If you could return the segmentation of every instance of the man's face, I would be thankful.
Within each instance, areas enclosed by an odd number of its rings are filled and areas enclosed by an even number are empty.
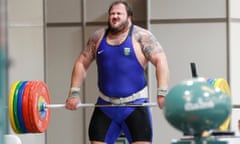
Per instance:
[[[125,6],[122,4],[116,4],[118,5],[114,5],[111,9],[109,15],[109,19],[108,24],[110,28],[111,32],[115,33],[118,32],[122,31],[123,30],[127,27],[129,22],[128,23],[129,18],[127,14]]]

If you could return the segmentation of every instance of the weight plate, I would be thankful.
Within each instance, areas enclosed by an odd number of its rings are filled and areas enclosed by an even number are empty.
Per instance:
[[[49,104],[50,104],[50,98],[48,89],[46,85],[43,81],[35,81],[33,85],[32,86],[30,94],[30,108],[31,106],[30,113],[30,119],[33,123],[34,127],[36,128],[36,132],[45,132],[49,124],[50,118],[50,109],[45,109],[43,110],[41,105],[44,103]]]
[[[208,78],[207,81],[208,83],[212,84],[212,81],[215,79],[212,78]]]
[[[231,95],[230,88],[227,81],[226,80],[222,78],[218,78],[216,81],[215,85],[214,86],[219,88],[224,92],[230,96]]]
[[[216,82],[217,79],[215,77],[211,82],[212,85],[214,86]]]
[[[9,113],[10,123],[14,132],[18,132],[16,127],[14,118],[13,105],[14,93],[17,86],[20,81],[15,81],[12,85],[10,89],[9,98],[8,103]]]
[[[20,81],[17,85],[14,92],[13,103],[13,105],[14,119],[17,131],[16,133],[22,133],[21,128],[19,123],[18,112],[17,108],[19,107],[17,107],[18,103],[18,95],[19,89],[22,83],[22,81]]]
[[[32,109],[34,109],[34,105],[33,102],[32,102],[35,96],[34,91],[36,90],[34,90],[37,84],[36,81],[33,81],[33,85],[32,83],[29,93],[29,99],[28,97],[29,105],[29,118],[31,125],[33,129],[32,131],[33,133],[37,133],[38,131],[37,132],[37,127],[34,121],[33,117],[34,115]]]
[[[21,132],[23,133],[27,133],[27,130],[24,122],[23,115],[22,107],[23,103],[22,100],[23,102],[23,94],[25,87],[27,83],[27,81],[24,81],[19,89],[18,94],[18,102],[17,107],[18,115],[19,123],[21,128]]]
[[[215,87],[220,88],[222,92],[223,92],[229,95],[230,97],[231,95],[231,93],[230,88],[227,81],[226,80],[222,78],[218,78],[215,83],[214,86]],[[228,129],[230,124],[230,115],[224,122],[221,126],[220,124],[219,130],[222,130],[223,131]]]
[[[30,121],[29,112],[30,111],[29,108],[30,110],[29,103],[29,95],[31,88],[31,87],[33,83],[32,81],[28,81],[28,83],[26,85],[23,93],[22,106],[23,117],[25,126],[26,126],[27,132],[32,133],[34,132],[33,128]]]

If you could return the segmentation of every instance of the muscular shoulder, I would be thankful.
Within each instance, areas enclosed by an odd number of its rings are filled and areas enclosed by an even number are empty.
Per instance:
[[[159,42],[155,36],[148,30],[135,25],[133,31],[133,36],[140,45],[144,54],[147,58],[150,58],[152,53],[164,52],[163,51],[163,50]]]
[[[103,28],[101,29],[99,29],[92,33],[89,38],[88,41],[89,42],[97,44],[100,40],[104,34],[105,33],[105,29]]]
[[[103,28],[98,30],[97,30],[90,35],[89,37],[85,48],[82,52],[82,53],[85,57],[94,58],[95,56],[96,51],[100,41],[102,38],[105,32],[105,29]]]
[[[136,25],[134,25],[133,30],[133,32],[134,36],[139,38],[140,36],[147,35],[151,34],[151,32],[146,29]]]

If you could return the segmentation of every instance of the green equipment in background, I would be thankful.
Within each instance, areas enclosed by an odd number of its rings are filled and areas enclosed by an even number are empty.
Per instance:
[[[165,99],[165,105],[163,111],[164,111],[164,115],[169,124],[175,128],[183,133],[185,137],[179,140],[172,141],[172,144],[227,144],[227,141],[223,141],[219,139],[218,135],[234,135],[234,133],[226,131],[219,131],[219,127],[228,119],[231,114],[232,105],[231,102],[231,98],[227,92],[225,91],[224,87],[217,87],[208,81],[208,79],[202,77],[198,77],[196,73],[196,68],[192,69],[193,74],[193,78],[181,81],[177,84],[171,88],[168,94]],[[224,83],[226,88],[230,88],[228,86]]]
[[[164,114],[167,120],[172,126],[181,131],[188,134],[195,135],[201,135],[204,131],[208,130],[217,129],[226,119],[230,115],[231,111],[231,101],[229,96],[225,93],[224,93],[219,89],[217,89],[206,81],[204,78],[197,78],[193,79],[186,80],[181,82],[171,89],[166,97],[165,102]]]
[[[7,0],[0,0],[0,144],[3,144],[4,142],[4,137],[3,135],[7,133],[7,112],[6,105],[7,107],[6,101],[7,103],[7,93],[6,95],[7,87],[7,65],[7,56],[6,52],[7,48]]]

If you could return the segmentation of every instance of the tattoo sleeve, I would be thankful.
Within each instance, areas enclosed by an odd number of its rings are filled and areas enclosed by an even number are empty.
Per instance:
[[[87,42],[86,46],[82,51],[82,55],[87,58],[89,59],[93,59],[95,58],[96,46],[100,36],[100,33],[98,32],[96,32],[92,34],[89,38]]]
[[[158,53],[163,52],[163,50],[160,44],[156,38],[151,32],[144,30],[140,29],[136,29],[134,32],[135,35],[139,43],[140,44],[145,56],[148,58],[150,58],[151,54],[154,53]]]

